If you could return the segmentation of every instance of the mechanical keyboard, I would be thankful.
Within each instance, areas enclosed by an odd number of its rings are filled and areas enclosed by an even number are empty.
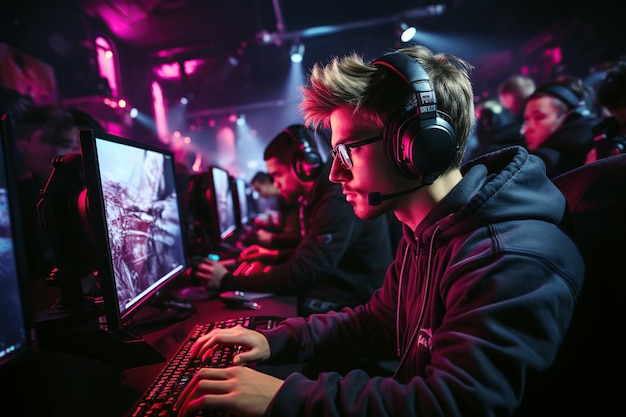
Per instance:
[[[241,346],[222,346],[214,350],[211,356],[204,361],[199,358],[191,357],[190,352],[195,341],[215,328],[226,328],[233,327],[238,324],[251,329],[270,329],[276,326],[283,318],[271,316],[245,316],[234,319],[212,322],[196,325],[181,345],[175,354],[162,369],[152,383],[135,404],[126,417],[158,416],[163,417],[176,416],[178,412],[175,407],[177,399],[196,371],[203,367],[221,368],[231,366],[233,357],[241,350]],[[221,416],[225,414],[215,413],[203,413],[202,416]]]

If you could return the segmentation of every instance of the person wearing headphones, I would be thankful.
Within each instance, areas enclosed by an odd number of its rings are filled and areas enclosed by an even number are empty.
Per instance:
[[[465,165],[461,163],[475,117],[469,62],[416,45],[389,52],[368,63],[356,52],[312,68],[300,106],[308,126],[329,126],[332,131],[330,180],[338,184],[357,216],[367,222],[390,210],[403,224],[404,236],[381,286],[364,305],[302,318],[287,318],[272,330],[251,330],[238,327],[212,331],[196,341],[191,353],[202,358],[218,343],[241,345],[244,350],[233,358],[237,366],[255,362],[270,364],[306,362],[313,358],[339,361],[362,355],[377,357],[392,349],[399,361],[392,376],[373,375],[357,368],[344,373],[327,371],[312,379],[295,372],[283,380],[246,366],[200,370],[186,386],[177,404],[181,416],[191,416],[203,408],[219,409],[238,416],[519,416],[556,415],[564,405],[555,395],[560,386],[547,380],[571,319],[582,286],[585,267],[580,253],[562,225],[567,201],[545,173],[543,161],[518,145],[478,158]]]
[[[197,267],[195,277],[205,282],[208,289],[225,291],[232,290],[298,295],[298,315],[304,316],[358,305],[366,302],[374,291],[380,287],[387,267],[392,259],[392,254],[386,218],[359,219],[343,196],[341,186],[329,182],[330,161],[325,162],[317,151],[313,139],[314,132],[300,124],[289,126],[275,136],[265,148],[264,157],[269,174],[273,177],[275,185],[286,200],[299,205],[301,238],[294,252],[286,261],[268,266],[262,271],[243,276],[231,274],[219,261],[204,259]]]
[[[585,164],[587,155],[594,146],[592,129],[600,121],[596,114],[590,111],[587,104],[588,96],[592,91],[577,77],[564,77],[556,81],[539,86],[532,95],[528,97],[524,111],[524,122],[522,128],[528,150],[542,159],[546,166],[547,175],[551,178],[577,167]]]

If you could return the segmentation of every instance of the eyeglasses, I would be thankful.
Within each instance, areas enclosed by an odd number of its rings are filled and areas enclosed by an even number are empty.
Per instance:
[[[356,148],[382,140],[382,135],[378,135],[378,136],[347,144],[342,143],[335,146],[334,148],[330,150],[330,155],[333,160],[338,156],[340,161],[342,165],[346,170],[350,170],[353,166],[353,164],[350,155],[350,149]]]

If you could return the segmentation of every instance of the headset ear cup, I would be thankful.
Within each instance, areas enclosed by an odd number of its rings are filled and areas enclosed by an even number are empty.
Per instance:
[[[458,147],[454,131],[450,124],[444,119],[439,117],[425,121],[422,121],[418,131],[405,137],[412,138],[409,153],[411,157],[411,163],[409,167],[413,173],[419,175],[422,181],[427,182],[431,182],[444,171],[450,167],[458,151]],[[412,126],[419,123],[415,122]],[[409,146],[408,143],[403,146]]]
[[[430,82],[429,76],[416,59],[402,53],[397,52],[384,55],[373,61],[373,65],[385,67],[411,87],[414,95],[412,102],[394,117],[390,117],[385,123],[384,132],[384,138],[386,143],[387,155],[402,175],[426,183],[432,183],[438,175],[445,171],[453,162],[459,148],[455,132],[450,123],[444,119],[437,109],[435,92]]]
[[[419,116],[414,109],[409,109],[401,114],[399,118],[394,118],[387,123],[384,130],[384,136],[386,144],[387,154],[401,174],[407,178],[418,179],[423,182],[432,183],[434,179],[451,165],[458,148],[453,128],[446,120],[440,117],[434,119],[420,120]]]
[[[302,125],[295,124],[289,126],[282,131],[286,134],[298,145],[298,149],[293,154],[291,163],[294,174],[302,181],[306,182],[313,181],[320,173],[324,164],[324,161],[320,154],[312,147],[307,137],[306,128]]]
[[[297,177],[301,180],[306,182],[314,180],[319,175],[323,162],[321,156],[310,148],[305,146],[302,150],[298,151],[294,156],[292,167]]]

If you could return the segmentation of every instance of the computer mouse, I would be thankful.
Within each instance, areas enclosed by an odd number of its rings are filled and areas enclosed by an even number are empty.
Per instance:
[[[243,291],[228,291],[220,294],[219,299],[224,303],[226,307],[230,308],[241,309],[250,309],[255,310],[261,308],[260,304],[253,300],[247,297]]]

